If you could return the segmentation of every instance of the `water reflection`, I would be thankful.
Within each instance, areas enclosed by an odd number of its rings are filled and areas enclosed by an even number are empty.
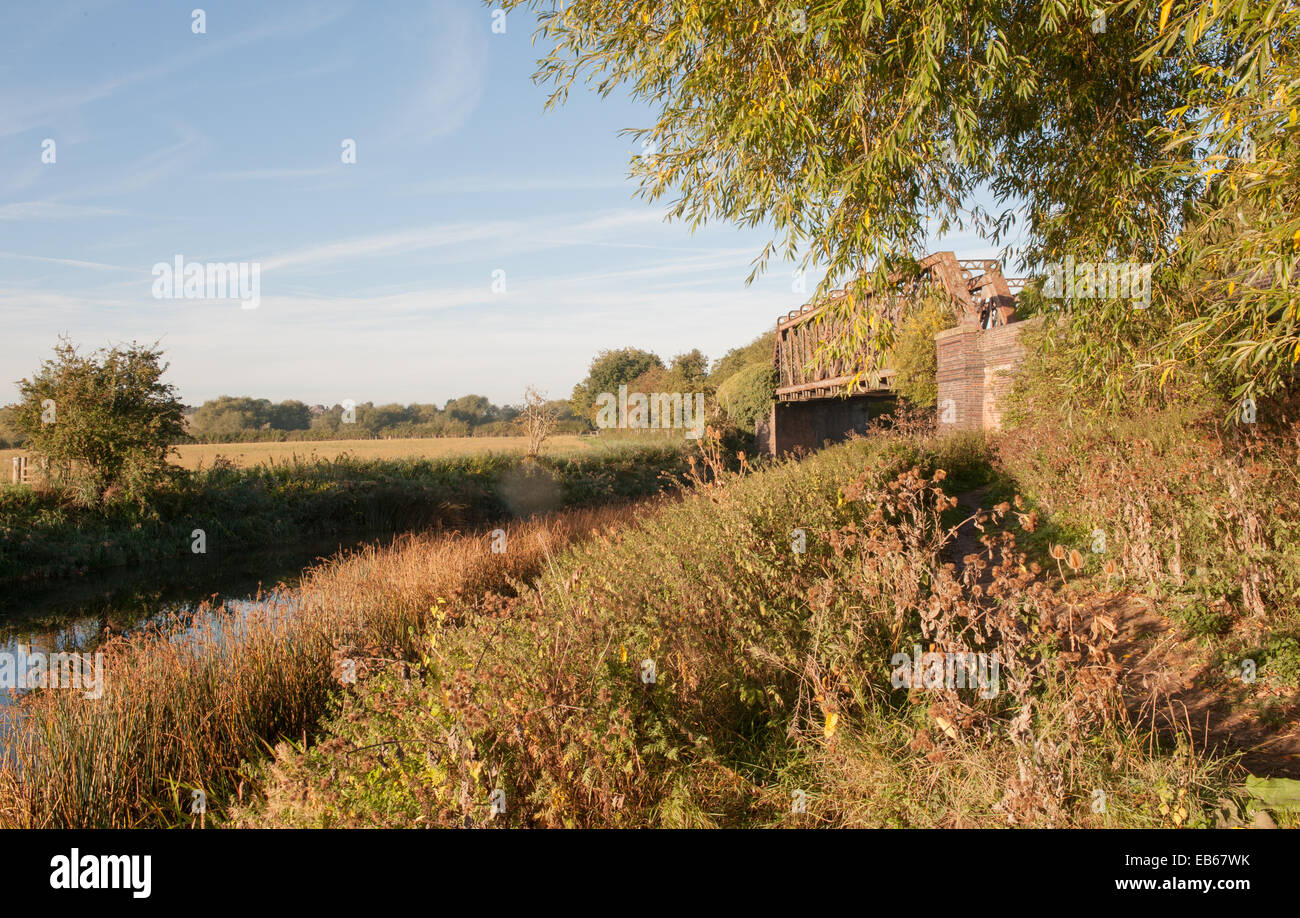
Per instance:
[[[142,633],[177,620],[197,627],[207,619],[221,618],[225,629],[254,612],[289,614],[296,604],[292,589],[306,570],[330,556],[368,544],[392,540],[391,534],[308,546],[297,546],[272,553],[197,562],[190,559],[90,575],[74,582],[8,587],[0,595],[0,655],[74,653],[93,654],[109,637]],[[0,733],[11,713],[10,709],[24,690],[0,689]],[[179,632],[172,639],[184,640],[186,632]]]

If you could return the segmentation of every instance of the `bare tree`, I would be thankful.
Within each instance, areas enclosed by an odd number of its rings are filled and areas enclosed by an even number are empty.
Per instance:
[[[558,423],[560,412],[557,406],[547,401],[544,395],[530,385],[526,390],[524,404],[515,422],[523,427],[529,443],[527,457],[537,457],[545,440],[553,434]]]

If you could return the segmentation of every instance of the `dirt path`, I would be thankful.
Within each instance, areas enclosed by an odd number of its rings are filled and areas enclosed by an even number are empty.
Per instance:
[[[1119,628],[1114,649],[1122,665],[1125,696],[1131,717],[1165,732],[1178,728],[1190,733],[1199,750],[1242,753],[1241,764],[1253,774],[1268,777],[1300,778],[1300,699],[1259,681],[1247,683],[1207,664],[1203,648],[1181,634],[1148,597],[1122,593],[1107,597],[1097,594],[1096,599]],[[1262,710],[1266,705],[1274,708],[1271,716]]]
[[[1134,722],[1150,726],[1166,735],[1178,730],[1191,736],[1198,751],[1241,754],[1241,765],[1256,776],[1300,778],[1300,693],[1289,694],[1258,681],[1249,684],[1211,667],[1204,649],[1181,632],[1149,597],[1126,591],[1107,593],[1094,590],[1083,594],[1083,615],[1074,620],[1081,635],[1089,632],[1096,615],[1103,615],[1118,628],[1111,648],[1122,668],[1121,679],[1126,707]],[[948,553],[960,576],[966,556],[980,552],[979,531],[970,522],[960,528]],[[956,494],[963,519],[984,508],[988,486]]]
[[[960,577],[965,567],[965,559],[968,555],[977,554],[985,550],[980,541],[981,533],[972,522],[966,522],[957,532],[954,541],[949,547],[949,560],[956,566],[955,574]],[[986,485],[956,495],[959,510],[963,519],[967,519],[983,508],[990,486]],[[992,572],[986,568],[985,575],[989,576]]]

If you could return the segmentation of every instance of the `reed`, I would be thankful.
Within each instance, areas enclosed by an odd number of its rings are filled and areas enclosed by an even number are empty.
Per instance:
[[[412,636],[423,634],[431,609],[495,592],[508,593],[538,573],[553,551],[628,514],[626,506],[573,511],[503,525],[506,551],[493,552],[490,532],[408,536],[389,548],[370,547],[332,560],[309,573],[297,589],[276,592],[252,608],[216,608],[198,620],[165,622],[150,634],[112,640],[104,649],[105,686],[103,697],[92,701],[76,690],[46,688],[22,698],[7,763],[0,770],[0,824],[13,827],[120,827],[187,824],[196,818],[190,812],[194,789],[206,795],[207,821],[242,793],[241,763],[260,756],[281,737],[303,737],[328,709],[348,659],[362,672],[381,661],[399,659],[409,651]]]

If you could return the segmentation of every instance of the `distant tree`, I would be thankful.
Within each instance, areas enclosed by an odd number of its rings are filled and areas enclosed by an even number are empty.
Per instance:
[[[670,378],[677,384],[676,389],[683,391],[696,389],[704,385],[708,376],[709,366],[708,358],[697,348],[672,358],[669,367]]]
[[[537,457],[543,444],[554,432],[561,416],[556,402],[547,401],[542,393],[530,386],[526,389],[524,403],[514,422],[522,427],[528,439],[527,457]]]
[[[311,419],[310,428],[313,431],[327,432],[332,434],[338,432],[341,422],[341,409],[338,405],[324,413]]]
[[[232,436],[247,431],[259,430],[268,423],[272,406],[268,399],[223,396],[205,402],[195,411],[190,420],[190,433],[196,437],[208,440]]]
[[[620,385],[626,385],[650,369],[663,369],[663,361],[653,353],[635,348],[622,348],[614,350],[603,350],[592,360],[587,377],[575,386],[570,401],[574,413],[590,421],[594,418],[596,398],[603,392],[616,393]]]
[[[709,377],[710,383],[716,387],[721,385],[728,377],[750,364],[757,363],[772,364],[774,347],[774,332],[768,331],[747,345],[731,349],[721,358],[715,362]]]
[[[444,407],[444,411],[453,418],[464,422],[472,426],[489,422],[495,419],[496,409],[487,397],[472,394],[449,400]]]
[[[416,404],[411,406],[413,421],[420,424],[429,424],[436,423],[443,415],[443,413],[436,404]]]
[[[72,487],[84,503],[96,503],[112,492],[143,502],[153,487],[168,475],[167,456],[174,442],[184,434],[183,407],[172,386],[161,379],[168,366],[161,363],[162,351],[155,346],[111,347],[83,357],[68,339],[59,339],[53,359],[45,361],[35,376],[18,382],[21,399],[16,408],[16,422],[27,438],[26,448],[48,462],[51,475]]]
[[[680,391],[684,388],[683,380],[674,378],[668,369],[662,366],[651,366],[634,378],[626,382],[629,393],[646,393]],[[611,391],[616,393],[616,389],[602,391]]]
[[[14,448],[22,446],[26,436],[18,425],[16,406],[0,407],[0,448]]]
[[[359,412],[358,422],[364,430],[373,435],[379,434],[387,428],[410,421],[411,412],[404,406],[393,403],[368,408],[364,413]]]
[[[272,429],[279,430],[307,430],[311,424],[311,411],[305,403],[295,400],[286,400],[269,408],[267,414],[267,422]]]

